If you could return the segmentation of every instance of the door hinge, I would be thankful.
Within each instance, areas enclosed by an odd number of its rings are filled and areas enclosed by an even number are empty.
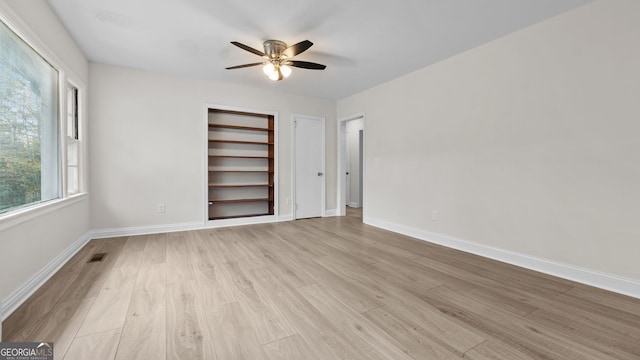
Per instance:
[[[294,120],[293,124],[294,122],[294,128],[297,127],[297,120]]]

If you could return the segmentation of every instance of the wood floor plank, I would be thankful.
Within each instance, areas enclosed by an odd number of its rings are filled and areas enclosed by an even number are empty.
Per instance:
[[[199,243],[206,244],[206,247],[215,265],[236,261],[236,259],[227,247],[222,244],[228,240],[222,231],[224,229],[210,229],[212,230],[201,231],[197,233],[197,238],[201,239]]]
[[[287,319],[298,331],[300,335],[312,348],[313,352],[317,354],[319,359],[339,359],[362,360],[367,358],[355,350],[349,341],[342,336],[341,329],[335,326],[297,292],[286,286],[277,272],[268,267],[250,271],[249,273],[255,283],[273,303],[278,305]]]
[[[362,291],[366,293],[365,297],[371,299],[379,306],[384,305],[383,299],[398,290],[395,286],[391,286],[380,278],[370,271],[368,267],[351,260],[343,259],[342,256],[327,256],[314,259],[313,261],[324,267],[328,271],[334,274],[339,278],[357,288],[357,291]]]
[[[126,242],[122,250],[124,252],[132,252],[143,251],[145,247],[147,239],[149,238],[149,235],[141,235],[137,236],[133,236],[127,237]]]
[[[464,353],[479,344],[486,340],[486,336],[477,331],[473,328],[470,328],[456,322],[456,320],[432,305],[420,299],[414,294],[405,291],[401,289],[398,289],[382,300],[386,306],[386,310],[398,318],[407,323],[417,325],[426,331],[434,338],[448,344],[459,353]]]
[[[493,340],[488,340],[470,350],[464,354],[464,359],[477,360],[497,360],[501,359],[516,360],[539,360],[539,357],[533,357],[522,352],[501,342]]]
[[[455,351],[455,349],[442,341],[434,337],[421,327],[410,323],[405,322],[396,317],[388,311],[386,306],[382,306],[368,311],[362,314],[367,319],[384,331],[401,344],[406,351],[408,355],[415,359],[459,359],[463,354]]]
[[[240,305],[244,311],[247,319],[251,322],[261,344],[264,344],[296,334],[295,330],[283,315],[279,308],[269,301],[247,276],[240,266],[238,262],[231,262],[223,266],[230,277],[234,290],[234,295]]]
[[[253,329],[250,325],[251,323],[247,316],[252,316],[245,313],[238,303],[235,302],[211,308],[207,312],[207,321],[214,343],[218,359],[257,360],[266,360],[267,357]]]
[[[548,301],[550,302],[541,303],[540,309],[526,316],[529,319],[537,319],[541,321],[546,318],[555,322],[562,322],[563,325],[571,325],[577,329],[575,330],[602,333],[608,334],[603,339],[610,337],[614,337],[621,343],[628,342],[640,346],[640,332],[637,327],[623,322],[616,318],[597,313],[592,312],[579,306],[575,306],[561,302]],[[631,347],[635,349],[636,345]]]
[[[233,227],[222,230],[226,233],[225,240],[221,244],[227,248],[241,268],[245,270],[249,270],[266,266],[267,262],[265,258],[258,253],[257,249],[252,244],[256,242],[257,238],[254,234],[243,227]]]
[[[636,318],[640,318],[640,313],[638,312],[637,305],[638,300],[629,296],[613,293],[612,292],[583,285],[577,285],[564,294],[567,296],[574,297],[583,301],[610,307],[626,312],[631,317]]]
[[[145,246],[143,250],[143,255],[141,263],[142,266],[155,264],[166,263],[167,235],[165,234],[156,234],[152,235],[149,235],[146,241]]]
[[[128,360],[139,359],[166,359],[166,341],[167,337],[166,326],[166,264],[144,265],[139,271],[126,318],[118,348],[116,359]],[[141,338],[140,334],[145,334]]]
[[[29,341],[50,342],[54,342],[54,359],[58,360],[63,358],[69,348],[79,329],[84,319],[95,299],[93,297],[81,300],[62,302],[57,303],[48,315],[47,320],[40,323],[40,324],[30,336]]]
[[[381,301],[382,295],[352,280],[339,277],[332,273],[328,272],[318,283],[332,295],[337,298],[354,311],[360,313],[384,305]]]
[[[133,292],[142,252],[137,252],[121,253],[109,274],[78,332],[78,336],[84,336],[118,328],[122,328],[124,323],[131,298]]]
[[[86,262],[85,266],[69,288],[65,292],[59,301],[73,301],[88,298],[96,298],[105,281],[118,260],[126,243],[126,238],[116,238],[114,239],[102,239],[101,245],[91,253],[104,253],[105,255],[101,261],[93,262]],[[135,262],[135,254],[130,253],[128,260],[133,256]]]
[[[299,335],[298,334],[263,345],[264,350],[267,355],[269,360],[313,360],[322,359],[312,350],[311,346]]]
[[[293,249],[308,258],[312,258],[322,256],[326,256],[333,248],[327,245],[315,238],[297,228],[293,223],[283,223],[279,224],[265,224],[264,228],[253,227],[249,230],[258,235],[264,231],[271,235],[278,247]]]
[[[263,246],[259,246],[258,249],[265,259],[268,264],[282,275],[282,279],[286,281],[287,285],[293,289],[315,283],[323,277],[322,270],[312,262],[304,262],[294,254],[284,251],[280,251]]]
[[[47,315],[79,275],[84,269],[88,258],[94,251],[102,245],[102,240],[92,240],[76,254],[57,272],[6,319],[2,322],[3,332],[3,341],[26,341]]]
[[[216,355],[214,345],[207,323],[206,311],[198,298],[202,291],[194,280],[167,285],[167,305],[166,309],[167,323],[167,359],[189,359],[216,360]]]
[[[113,264],[113,268],[127,268],[132,271],[137,270],[141,262],[142,255],[142,251],[129,252],[122,251],[118,255]]]
[[[84,360],[88,359],[97,360],[114,360],[116,353],[119,339],[121,333],[121,329],[115,329],[107,331],[75,338],[64,358],[64,360]],[[54,345],[54,353],[55,351],[55,343]]]
[[[195,271],[192,262],[192,257],[190,254],[185,232],[167,233],[166,254],[167,272],[167,284],[174,284],[191,281],[195,276]]]
[[[204,289],[203,295],[200,299],[205,309],[208,309],[236,301],[231,284],[231,278],[222,265],[215,265],[215,261],[207,246],[201,247],[201,234],[195,235],[200,238],[199,243],[191,254],[194,271],[194,279],[200,288]]]
[[[571,338],[584,345],[595,349],[621,360],[627,360],[640,359],[640,332],[633,328],[621,323],[609,321],[608,319],[588,314],[576,309],[566,309],[563,312],[551,311],[539,309],[526,317],[534,323],[564,334],[572,334]]]
[[[72,301],[76,301],[88,298],[96,298],[104,282],[108,276],[114,262],[109,259],[102,262],[88,263],[73,281],[73,286],[68,287],[61,296],[60,301],[67,302]]]
[[[521,352],[533,357],[543,359],[575,359],[612,360],[616,358],[585,345],[567,335],[531,321],[526,318],[516,316],[485,303],[466,298],[463,293],[453,291],[445,286],[432,290],[428,296],[420,295],[420,298],[444,313],[471,327],[485,334],[488,339],[495,339],[507,343]]]
[[[584,311],[607,317],[636,328],[640,328],[640,311],[629,305],[618,301],[624,296],[613,294],[606,300],[602,298],[598,300],[599,294],[603,290],[597,290],[589,297],[581,295],[582,291],[574,288],[565,294],[555,297],[554,300],[561,303],[579,308]]]
[[[392,359],[399,360],[412,358],[407,355],[408,349],[403,348],[400,344],[364,317],[357,313],[352,311],[343,303],[331,295],[320,285],[311,285],[295,289],[320,312],[329,321],[342,330],[343,335],[347,338],[358,351],[364,354],[371,359]]]

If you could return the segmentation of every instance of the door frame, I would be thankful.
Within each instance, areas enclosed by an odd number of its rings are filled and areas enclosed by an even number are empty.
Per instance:
[[[364,124],[362,129],[358,130],[358,134],[359,144],[358,143],[359,151],[359,170],[358,168],[359,174],[358,181],[359,185],[358,204],[358,208],[363,208],[363,198],[364,190],[363,192],[364,182]]]
[[[364,179],[366,172],[365,158],[364,155],[366,152],[366,141],[364,141],[366,134],[366,119],[365,112],[358,112],[337,119],[337,172],[338,176],[337,183],[337,209],[336,216],[346,216],[346,176],[345,178],[347,158],[346,160],[346,150],[347,146],[346,141],[346,122],[352,120],[363,119],[363,135],[362,154],[363,158],[362,165],[362,173],[361,175]],[[360,200],[362,204],[363,212],[363,218],[364,220],[365,204],[365,197],[366,193],[365,188],[365,181],[363,181],[362,188],[362,197]]]
[[[296,219],[296,153],[296,126],[295,122],[299,119],[302,119],[316,121],[320,121],[322,129],[321,140],[322,170],[323,174],[322,179],[322,207],[321,216],[326,217],[326,161],[325,146],[326,118],[316,116],[300,114],[292,114],[290,127],[291,129],[291,155],[291,202],[290,206],[292,215],[292,220]]]

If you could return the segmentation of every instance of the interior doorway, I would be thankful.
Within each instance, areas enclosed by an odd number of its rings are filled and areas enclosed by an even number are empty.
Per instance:
[[[346,169],[346,197],[345,201],[347,207],[356,208],[362,208],[362,196],[363,174],[362,168],[363,156],[362,146],[363,144],[363,132],[361,119],[346,122],[346,147],[347,153],[346,160],[347,164]]]
[[[293,139],[293,196],[293,219],[299,219],[317,217],[325,216],[325,173],[324,143],[325,119],[321,118],[301,115],[294,115],[292,119]]]
[[[347,206],[351,209],[358,209],[360,213],[366,212],[364,208],[366,203],[365,178],[366,174],[365,167],[365,121],[364,112],[338,119],[338,172],[339,176],[337,196],[337,201],[338,205],[337,214],[341,216],[349,215],[354,213],[353,211],[347,212]]]

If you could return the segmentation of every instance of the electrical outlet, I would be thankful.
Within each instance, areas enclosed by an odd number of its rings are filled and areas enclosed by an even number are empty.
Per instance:
[[[166,207],[164,203],[159,203],[157,206],[157,212],[160,213],[165,213],[166,211]]]
[[[432,221],[438,221],[438,211],[434,210],[432,210]]]

